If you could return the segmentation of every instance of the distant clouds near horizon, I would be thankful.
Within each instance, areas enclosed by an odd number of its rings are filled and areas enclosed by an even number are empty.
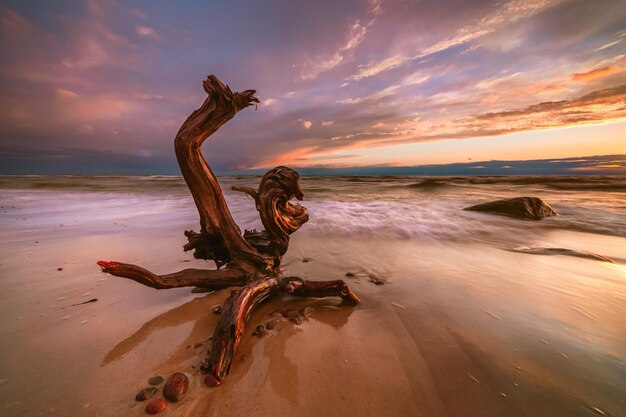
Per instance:
[[[205,147],[207,158],[219,172],[247,172],[282,164],[314,172],[373,171],[402,167],[445,167],[449,170],[529,170],[529,161],[559,160],[564,172],[623,173],[624,163],[586,157],[591,164],[567,158],[585,155],[625,155],[626,149],[626,2],[617,0],[578,1],[574,0],[437,1],[361,0],[302,2],[245,0],[205,2],[130,1],[38,2],[10,0],[0,3],[0,90],[0,172],[137,173],[177,172],[171,142],[181,123],[205,99],[200,82],[211,72],[237,90],[256,88],[261,102],[256,112],[249,108],[223,127]],[[470,168],[468,158],[478,161],[504,160],[512,163]],[[545,162],[537,166],[552,173],[556,165]]]

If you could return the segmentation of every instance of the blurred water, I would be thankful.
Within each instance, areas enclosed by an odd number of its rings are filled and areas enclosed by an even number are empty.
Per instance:
[[[402,238],[507,241],[521,241],[531,235],[555,228],[626,237],[626,177],[595,177],[303,177],[304,205],[309,208],[310,220],[303,229],[303,233],[395,237]],[[174,176],[0,176],[0,222],[10,224],[18,222],[25,227],[46,224],[83,225],[108,227],[112,218],[118,223],[131,222],[138,226],[148,226],[157,214],[161,223],[166,218],[175,226],[192,223],[198,217],[183,178]],[[562,215],[537,222],[521,222],[503,217],[463,211],[463,207],[491,200],[527,195],[541,197]],[[261,177],[224,177],[220,179],[235,220],[244,228],[261,228],[253,203],[246,195],[230,191],[232,184],[256,186]]]

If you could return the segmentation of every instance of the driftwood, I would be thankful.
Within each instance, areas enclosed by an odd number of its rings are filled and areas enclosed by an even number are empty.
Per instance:
[[[202,143],[241,110],[258,102],[253,89],[234,93],[212,74],[202,83],[208,96],[200,108],[192,113],[182,125],[175,138],[175,151],[180,168],[197,207],[200,218],[200,232],[185,231],[188,242],[184,247],[185,251],[194,250],[194,258],[214,260],[217,270],[189,269],[159,276],[139,266],[118,262],[98,261],[103,272],[133,280],[156,289],[163,289],[188,286],[206,290],[216,290],[235,286],[224,303],[220,319],[213,333],[211,350],[203,368],[209,375],[213,385],[219,385],[227,375],[251,311],[259,304],[275,294],[284,293],[300,297],[318,297],[339,296],[347,303],[355,304],[360,301],[342,280],[328,281],[315,281],[283,276],[280,267],[282,257],[288,249],[289,236],[300,228],[308,219],[307,208],[289,202],[293,197],[302,201],[303,195],[297,172],[285,166],[276,167],[264,175],[257,190],[247,187],[233,187],[234,190],[244,192],[253,197],[264,228],[261,232],[246,230],[242,235],[231,215],[217,180],[204,158],[201,149]]]

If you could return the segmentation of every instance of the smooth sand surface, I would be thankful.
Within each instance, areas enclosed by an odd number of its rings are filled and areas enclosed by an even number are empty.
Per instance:
[[[117,260],[140,264],[158,273],[206,265],[181,251],[183,227],[184,221],[151,226],[118,225],[104,228],[76,225],[10,226],[0,231],[2,244],[0,314],[0,416],[143,416],[145,404],[133,399],[151,376],[183,371],[191,376],[191,388],[181,403],[170,405],[167,416],[549,416],[626,416],[626,267],[622,265],[564,256],[543,256],[517,253],[480,243],[459,243],[397,239],[326,238],[298,232],[284,261],[286,274],[315,279],[345,278],[363,302],[355,307],[345,306],[333,298],[320,300],[277,298],[253,312],[231,372],[223,386],[213,389],[203,386],[197,367],[209,345],[208,341],[218,317],[210,311],[227,297],[227,290],[211,294],[192,294],[189,289],[158,291],[124,279],[103,275],[95,263],[98,259]],[[623,257],[624,239],[556,230],[528,246],[551,246],[593,251],[609,257]],[[277,336],[259,338],[251,334],[257,325],[265,322],[274,311],[311,306],[314,311],[302,326],[279,320]],[[368,280],[369,273],[387,282],[377,286]],[[97,297],[96,303],[70,306]],[[343,277],[350,270],[356,277]]]

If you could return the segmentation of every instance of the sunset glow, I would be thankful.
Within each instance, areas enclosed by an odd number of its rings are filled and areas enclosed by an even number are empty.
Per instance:
[[[256,88],[261,101],[256,112],[247,112],[218,134],[227,139],[208,144],[206,153],[219,172],[245,171],[284,164],[296,167],[338,168],[372,166],[406,166],[474,161],[564,158],[580,156],[626,154],[626,3],[618,1],[523,0],[459,2],[421,2],[384,0],[294,3],[290,2],[125,2],[96,0],[67,4],[6,1],[0,10],[2,60],[0,78],[3,97],[0,110],[0,160],[4,172],[83,172],[114,173],[118,172],[177,173],[171,142],[183,119],[204,100],[201,81],[212,72],[236,90]]]

